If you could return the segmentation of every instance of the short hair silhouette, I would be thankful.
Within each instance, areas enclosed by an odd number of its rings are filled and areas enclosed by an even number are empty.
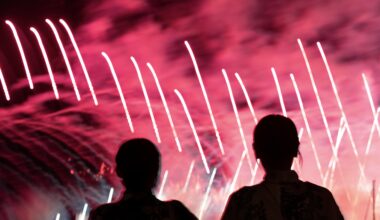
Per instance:
[[[281,115],[268,115],[261,119],[258,123],[254,131],[253,137],[254,135],[253,149],[258,160],[259,158],[262,162],[265,170],[271,169],[280,170],[286,169],[290,169],[293,158],[296,157],[299,152],[299,142],[297,130],[295,125],[292,120],[288,118]]]
[[[142,138],[138,138],[136,139],[132,139],[125,142],[121,145],[117,153],[116,158],[116,171],[118,176],[123,179],[123,183],[128,191],[144,191],[152,189],[156,186],[156,184],[160,169],[160,164],[161,156],[158,150],[154,144],[149,140]]]

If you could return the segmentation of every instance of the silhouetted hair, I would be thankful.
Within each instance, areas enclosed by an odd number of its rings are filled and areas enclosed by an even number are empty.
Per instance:
[[[117,153],[116,158],[116,169],[118,176],[122,178],[127,191],[141,191],[150,190],[155,187],[160,169],[160,160],[161,156],[156,146],[150,141],[141,137],[136,139],[132,139],[125,142],[121,145]]]
[[[273,160],[291,158],[296,157],[299,151],[299,143],[297,130],[295,125],[292,120],[288,118],[281,115],[268,115],[261,119],[258,123],[254,131],[254,142],[253,147],[257,158],[264,159],[268,159]]]

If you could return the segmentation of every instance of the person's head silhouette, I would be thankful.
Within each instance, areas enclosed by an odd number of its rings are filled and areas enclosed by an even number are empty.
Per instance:
[[[286,117],[279,115],[268,115],[261,119],[258,123],[254,131],[253,138],[253,149],[258,160],[259,158],[266,172],[277,170],[290,170],[293,159],[299,152],[299,142],[297,130],[295,125],[292,120]]]
[[[128,192],[145,192],[150,191],[156,186],[157,178],[159,174],[160,168],[160,160],[161,156],[156,146],[150,141],[146,139],[140,138],[132,139],[125,142],[121,145],[117,153],[116,158],[116,171],[118,176],[123,179],[123,182]]]

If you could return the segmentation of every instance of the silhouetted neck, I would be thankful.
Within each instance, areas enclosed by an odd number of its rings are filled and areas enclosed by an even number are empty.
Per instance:
[[[296,172],[292,170],[272,170],[274,171],[266,172],[264,179],[265,182],[274,183],[288,183],[300,181]]]
[[[151,191],[135,192],[129,192],[127,191],[124,193],[123,200],[144,200],[148,199],[155,198],[155,197]]]

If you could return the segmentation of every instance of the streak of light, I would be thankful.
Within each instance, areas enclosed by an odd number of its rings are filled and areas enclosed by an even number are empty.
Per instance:
[[[168,175],[168,170],[165,170],[162,182],[160,188],[158,195],[159,198],[162,198],[163,195],[163,191],[167,181]]]
[[[248,151],[244,150],[239,161],[237,169],[235,172],[232,182],[230,186],[230,188],[228,192],[230,194],[235,190],[235,186],[237,181],[238,176],[240,172],[243,162],[244,159],[247,154],[247,152]]]
[[[209,183],[206,190],[202,204],[200,210],[199,219],[202,219],[203,217],[203,213],[204,215],[205,208],[208,198],[211,188],[212,184],[214,180],[217,169],[218,168],[214,168],[211,175]]]
[[[371,108],[373,115],[374,119],[376,116],[376,111],[373,99],[370,88],[369,89],[369,85],[368,82],[364,73],[362,73],[362,76],[365,87],[369,100]],[[376,122],[376,128],[378,132],[378,133],[380,137],[380,127],[377,121]]]
[[[41,51],[47,68],[49,76],[55,96],[55,97],[58,101],[59,98],[59,95],[53,72],[50,64],[48,56],[41,38],[40,35],[37,30],[33,27],[30,28],[30,29],[34,34],[37,40]]]
[[[210,172],[208,164],[200,142],[199,137],[197,133],[192,119],[185,101],[181,93],[176,89],[174,91],[180,100],[186,115],[193,133],[197,146],[201,156],[202,161],[205,167],[207,174],[211,173]]]
[[[45,22],[49,25],[53,32],[62,54],[71,80],[73,85],[74,90],[78,101],[82,100],[81,99],[78,88],[76,82],[71,66],[67,55],[61,39],[57,30],[53,23],[49,19],[45,19]]]
[[[79,216],[79,220],[86,220],[86,215],[88,207],[88,205],[86,202],[83,208],[82,212]]]
[[[317,101],[322,117],[330,144],[333,154],[334,157],[336,161],[337,164],[338,162],[338,157],[337,153],[334,149],[334,144],[332,138],[331,132],[329,126],[322,104],[316,84],[314,78],[310,65],[310,64],[303,46],[301,40],[299,39],[297,39],[299,46],[305,62],[309,76],[311,80],[312,85]]]
[[[139,66],[133,56],[130,57],[130,58],[135,68],[141,85],[144,96],[149,112],[152,123],[158,143],[161,143],[161,139],[160,136],[156,122],[153,111],[151,105],[150,101],[142,76]]]
[[[280,102],[282,110],[284,116],[287,117],[287,114],[284,102],[283,97],[280,86],[276,72],[273,66],[271,69],[271,70],[276,86]]]
[[[372,125],[369,137],[366,148],[365,153],[366,157],[369,153],[369,152],[371,145],[372,140],[374,132],[375,132],[375,129],[378,125],[378,121],[380,110],[380,108],[378,108],[374,116],[374,121]]]
[[[202,91],[208,110],[212,123],[217,139],[222,155],[224,155],[224,150],[223,146],[218,129],[216,123],[208,97],[202,78],[193,52],[190,45],[186,40],[185,42],[184,42],[188,50],[192,60],[195,70],[196,74],[200,84]]]
[[[254,110],[249,96],[245,86],[239,74],[237,73],[235,73],[235,76],[239,83],[241,87],[247,103],[250,110],[252,116],[255,122],[256,125],[258,123],[258,119],[257,118]]]
[[[24,67],[26,73],[27,79],[28,80],[30,89],[34,89],[34,86],[32,80],[31,75],[27,61],[25,55],[20,39],[16,29],[14,25],[11,21],[7,20],[4,22],[11,28],[12,32],[17,44],[20,54]]]
[[[109,57],[105,52],[101,52],[102,55],[106,60],[110,69],[115,83],[123,106],[130,129],[133,134],[134,130],[132,122],[127,106],[122,90],[117,76],[113,65],[112,62]]]
[[[83,60],[83,58],[80,51],[73,34],[70,28],[66,22],[62,19],[59,20],[59,21],[64,27],[69,37],[74,48],[80,63],[83,71],[89,88],[92,96],[93,97],[93,101],[96,107],[98,105],[98,101],[90,78],[85,64]]]
[[[195,161],[193,160],[190,165],[188,173],[186,179],[185,184],[183,190],[183,192],[186,192],[188,188],[190,181],[193,170],[195,163]]]
[[[317,42],[317,46],[318,48],[326,68],[334,93],[337,102],[342,115],[346,124],[348,136],[351,143],[356,160],[358,164],[361,175],[364,179],[366,179],[365,172],[364,174],[364,169],[360,161],[356,145],[353,139],[352,133],[348,123],[348,121],[341,102],[333,76],[326,57],[320,42]]]
[[[324,180],[324,177],[319,159],[314,142],[311,132],[310,127],[308,122],[303,104],[298,87],[293,74],[290,74],[291,79],[294,87],[301,110],[302,115],[303,117],[307,132],[309,137],[316,162],[319,173],[322,181]]]
[[[107,201],[107,203],[111,203],[112,202],[113,192],[114,194],[114,189],[112,186],[110,189],[109,195]]]
[[[244,132],[242,127],[241,122],[234,97],[232,89],[226,72],[223,68],[222,71],[222,73],[226,82],[227,87],[229,94],[231,102],[235,116],[239,129],[239,131],[242,141],[245,151],[248,153],[248,147],[245,138]],[[247,158],[249,166],[251,171],[252,177],[253,178],[255,177],[255,173],[253,168],[250,156],[247,153]],[[256,165],[257,167],[257,164]]]
[[[163,92],[159,81],[156,73],[153,67],[150,63],[147,63],[147,65],[151,72],[153,76],[157,87],[162,101],[170,124],[177,147],[179,152],[182,152],[182,148],[176,131],[172,118],[170,111],[167,104],[165,96]]]
[[[0,80],[3,88],[4,94],[6,98],[7,101],[10,101],[10,96],[8,90],[8,88],[5,81],[4,76],[0,68]]]
[[[55,220],[60,220],[60,213],[57,213]]]

